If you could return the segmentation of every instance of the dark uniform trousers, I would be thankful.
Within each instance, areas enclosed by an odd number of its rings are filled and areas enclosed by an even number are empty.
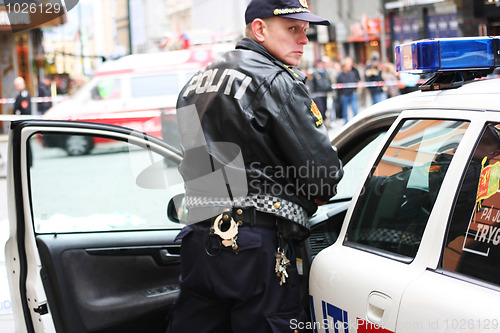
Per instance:
[[[299,276],[296,267],[296,257],[292,250],[288,251],[287,256],[292,264],[287,270],[289,277],[284,285],[280,286],[275,270],[275,255],[278,244],[276,230],[259,226],[240,226],[237,241],[238,248],[234,250],[230,247],[219,247],[219,236],[209,236],[209,224],[198,223],[184,227],[177,238],[182,239],[181,256],[181,292],[171,313],[168,333],[181,333],[188,332],[203,333],[207,332],[218,333],[232,332],[239,333],[294,332],[291,328],[307,322],[307,315],[301,303]],[[289,248],[294,249],[290,242]]]

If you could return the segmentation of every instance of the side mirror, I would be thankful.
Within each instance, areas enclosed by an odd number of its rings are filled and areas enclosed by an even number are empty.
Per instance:
[[[170,221],[178,223],[181,223],[182,220],[185,220],[186,214],[186,210],[184,206],[184,199],[185,195],[182,193],[183,194],[178,194],[172,197],[169,201],[167,208],[167,216]]]

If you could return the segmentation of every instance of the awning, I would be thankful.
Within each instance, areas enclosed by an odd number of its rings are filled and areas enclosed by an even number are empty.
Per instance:
[[[8,3],[4,2],[4,5],[0,5],[0,31],[10,31],[14,32],[41,27],[58,26],[67,22],[65,7],[55,3],[40,3],[26,2]]]

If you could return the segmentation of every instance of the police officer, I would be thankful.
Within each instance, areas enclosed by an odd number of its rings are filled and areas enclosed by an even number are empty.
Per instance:
[[[327,105],[328,93],[332,91],[332,83],[327,68],[327,63],[320,59],[316,62],[316,69],[312,75],[311,84],[311,89],[315,103],[316,103],[325,121],[327,114]]]
[[[38,97],[51,97],[51,82],[50,78],[46,77],[44,77],[39,84],[38,89]],[[43,114],[49,109],[52,107],[52,102],[40,102],[38,105],[38,112],[39,114]]]
[[[14,81],[14,86],[17,91],[20,91],[16,97],[14,105],[14,114],[19,115],[31,115],[31,98],[29,92],[26,88],[25,80],[21,77],[17,77]]]
[[[291,326],[302,327],[300,323],[306,324],[308,317],[302,303],[295,245],[300,244],[309,234],[308,218],[317,210],[317,206],[332,197],[343,172],[336,152],[330,145],[321,114],[306,90],[306,76],[292,67],[299,64],[308,40],[305,34],[310,24],[330,25],[328,21],[310,13],[306,0],[252,0],[246,10],[246,37],[238,43],[235,50],[229,51],[194,76],[180,92],[177,108],[177,118],[184,159],[179,168],[186,185],[187,225],[177,237],[182,240],[181,259],[180,295],[171,314],[168,332],[274,332],[289,331]]]

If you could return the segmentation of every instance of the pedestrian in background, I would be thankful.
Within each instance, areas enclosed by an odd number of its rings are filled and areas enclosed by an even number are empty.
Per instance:
[[[365,82],[372,82],[377,85],[374,86],[367,86],[370,93],[372,104],[375,104],[387,98],[387,96],[381,85],[378,85],[375,83],[383,81],[382,74],[382,70],[380,69],[379,62],[378,58],[372,58],[370,62],[365,70]]]
[[[38,97],[51,97],[51,82],[50,78],[46,77],[44,77],[39,84],[38,89]],[[40,102],[38,105],[38,113],[41,115],[45,113],[52,106],[52,102],[48,101],[46,102]]]
[[[340,95],[339,93],[340,89],[334,89],[332,96],[333,101],[332,106],[334,110],[336,120],[340,120],[343,121],[342,109],[342,105],[340,101]],[[332,63],[331,67],[332,79],[333,83],[337,83],[338,81],[338,77],[342,71],[342,66],[340,61],[336,60],[335,59]]]
[[[185,201],[188,212],[184,227],[176,239],[182,239],[180,293],[172,311],[168,332],[227,333],[268,333],[289,331],[292,321],[306,325],[309,319],[303,305],[307,297],[297,265],[298,254],[303,253],[304,241],[309,235],[309,218],[320,205],[334,195],[343,171],[335,149],[331,147],[321,114],[307,90],[305,75],[294,67],[299,65],[308,40],[306,32],[310,24],[330,25],[328,21],[310,13],[306,0],[253,0],[247,5],[245,38],[238,42],[235,49],[224,54],[194,76],[180,92],[177,104],[177,120],[184,158],[179,168],[186,185]]]
[[[18,76],[14,81],[14,85],[15,89],[19,91],[19,92],[15,100],[14,107],[14,114],[19,115],[31,115],[31,97],[28,90],[26,88],[26,84],[24,78]],[[30,141],[28,141],[27,152],[27,161],[29,166],[31,167],[33,163],[31,147]]]
[[[14,86],[18,93],[15,100],[14,107],[14,114],[19,115],[31,115],[31,97],[28,90],[26,88],[26,84],[24,78],[18,76],[14,81]]]
[[[358,104],[357,87],[353,86],[347,88],[339,89],[339,96],[342,108],[342,116],[345,122],[347,123],[349,119],[348,116],[349,107],[351,108],[354,116],[356,116],[358,112]],[[342,65],[342,72],[338,75],[337,79],[337,83],[345,84],[350,85],[356,85],[360,80],[360,76],[358,71],[354,66],[354,60],[350,57],[348,57],[343,60]]]
[[[312,74],[311,83],[311,90],[313,98],[318,108],[322,115],[324,121],[327,119],[327,103],[328,95],[332,90],[332,82],[330,76],[327,69],[327,65],[322,59],[318,59],[315,66],[315,70]]]
[[[396,71],[395,65],[389,62],[386,62],[383,67],[382,73],[382,77],[386,84],[384,87],[384,89],[387,94],[388,98],[394,97],[400,94],[399,81],[398,83],[399,79],[397,72]]]

